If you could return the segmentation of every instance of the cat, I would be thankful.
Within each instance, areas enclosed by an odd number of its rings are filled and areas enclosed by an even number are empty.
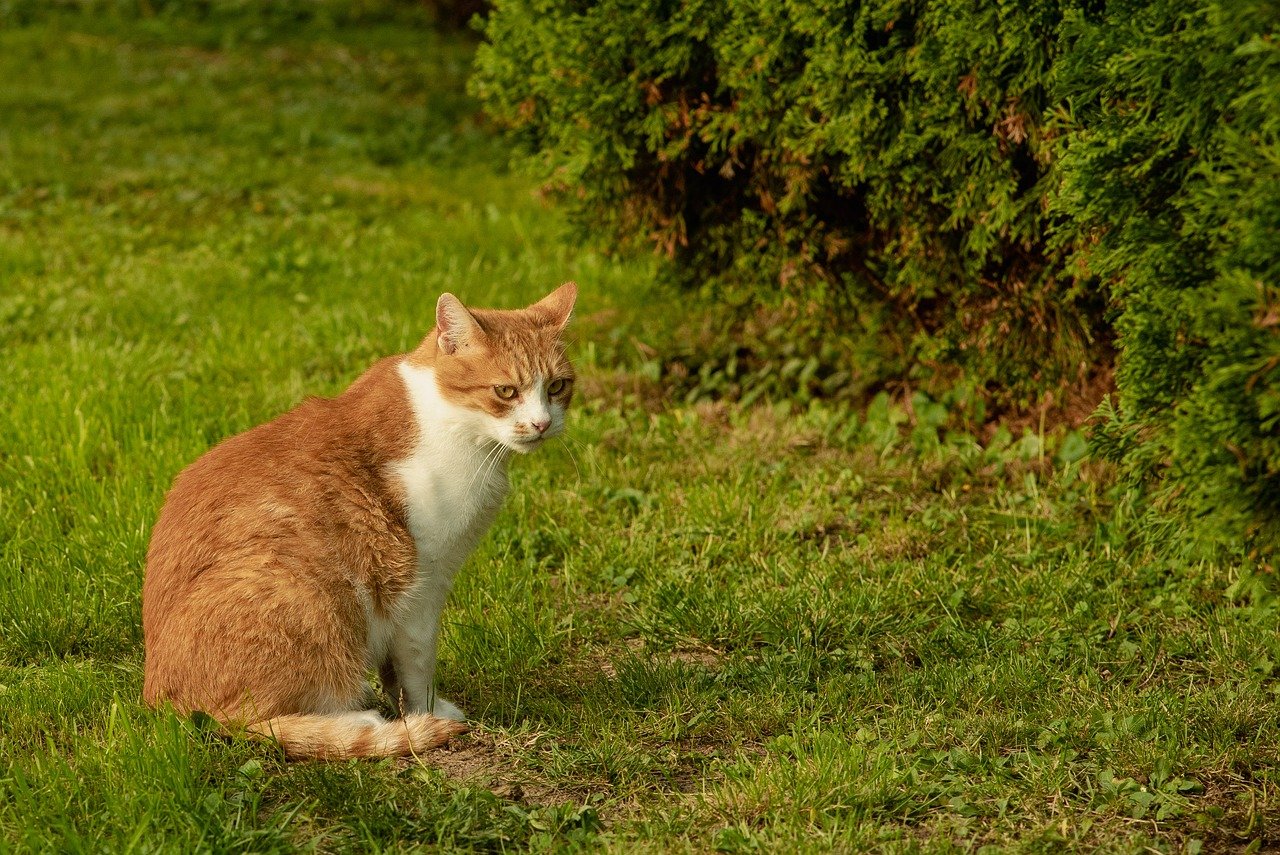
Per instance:
[[[562,339],[578,290],[570,281],[524,310],[470,310],[448,292],[438,298],[435,326],[414,351],[378,361],[335,399],[311,398],[275,420],[223,441],[178,474],[152,531],[143,585],[144,701],[188,713],[202,711],[222,723],[277,740],[291,759],[409,755],[442,743],[465,729],[463,712],[433,691],[440,613],[456,572],[492,522],[508,490],[508,457],[532,451],[562,431],[575,380]],[[375,669],[402,716],[390,722],[366,706]]]

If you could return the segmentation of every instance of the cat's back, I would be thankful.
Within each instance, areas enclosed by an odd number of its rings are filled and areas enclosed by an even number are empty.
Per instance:
[[[167,495],[153,534],[153,539],[167,528],[185,523],[185,513],[193,509],[215,512],[215,518],[251,497],[291,490],[296,478],[315,466],[314,442],[317,434],[325,432],[327,401],[310,397],[293,409],[270,421],[223,440],[180,471]]]
[[[307,468],[307,448],[299,430],[301,422],[324,407],[310,399],[284,415],[220,442],[181,471],[167,494],[151,536],[143,589],[144,617],[164,607],[176,587],[202,575],[231,554],[230,546],[240,553],[271,518],[296,514],[294,495],[299,474]]]
[[[271,420],[217,443],[178,474],[166,498],[153,532],[148,564],[165,554],[174,535],[187,539],[203,539],[220,534],[235,537],[243,533],[234,526],[240,513],[252,510],[258,527],[275,515],[269,511],[303,513],[319,498],[317,484],[326,479],[343,479],[367,471],[378,450],[390,445],[391,456],[409,447],[410,439],[381,436],[399,421],[395,409],[407,411],[402,386],[394,367],[400,360],[391,356],[376,363],[337,398],[308,397],[292,409]]]
[[[164,589],[250,553],[254,547],[284,542],[320,527],[332,527],[335,509],[359,514],[373,504],[382,505],[376,471],[383,461],[405,455],[415,438],[404,434],[408,405],[397,367],[399,356],[378,361],[337,398],[308,398],[288,412],[240,434],[225,439],[187,466],[174,480],[152,532],[144,584],[144,612],[164,607]],[[355,499],[335,508],[335,496]]]

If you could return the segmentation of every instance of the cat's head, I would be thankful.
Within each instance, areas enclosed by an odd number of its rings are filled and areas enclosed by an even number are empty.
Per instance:
[[[571,316],[577,292],[576,283],[567,282],[530,307],[519,310],[468,309],[452,293],[441,294],[436,307],[436,327],[423,345],[434,350],[435,379],[442,398],[455,408],[465,411],[467,425],[482,439],[489,439],[515,452],[528,453],[563,430],[566,412],[573,394],[574,372],[565,355],[562,334]]]

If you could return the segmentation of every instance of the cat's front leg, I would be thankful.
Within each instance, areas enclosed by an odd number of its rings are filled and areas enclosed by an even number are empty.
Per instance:
[[[394,700],[402,714],[413,713],[429,713],[437,717],[459,721],[466,720],[465,713],[450,701],[435,693],[434,682],[435,652],[433,648],[429,660],[419,653],[407,651],[402,655],[393,654],[394,668],[397,676],[398,690]]]
[[[447,700],[436,695],[434,687],[434,677],[437,655],[437,642],[439,630],[439,610],[428,607],[423,609],[397,627],[392,639],[391,662],[399,696],[393,699],[404,713],[428,713],[438,717],[460,721],[467,717],[459,708]]]
[[[401,685],[392,661],[389,657],[379,667],[380,680],[383,691],[390,700],[398,713],[403,716],[405,712],[405,703],[402,693]]]
[[[432,708],[432,714],[439,718],[457,721],[466,721],[466,714],[451,702],[437,695],[434,698],[434,702]]]

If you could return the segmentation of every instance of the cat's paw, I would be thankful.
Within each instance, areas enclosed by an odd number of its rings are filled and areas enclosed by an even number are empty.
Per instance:
[[[466,716],[459,708],[449,701],[436,696],[431,713],[434,717],[457,721],[466,721]]]

